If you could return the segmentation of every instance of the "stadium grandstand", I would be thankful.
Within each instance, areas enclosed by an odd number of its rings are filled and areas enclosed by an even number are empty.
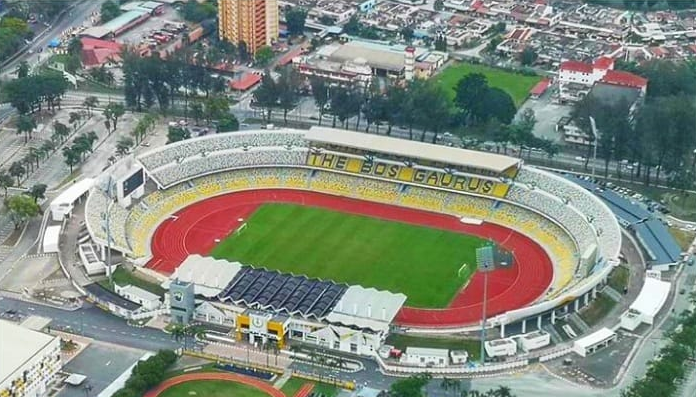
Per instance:
[[[243,234],[247,221],[263,203],[290,203],[302,206],[331,208],[343,212],[434,227],[491,241],[514,256],[513,266],[493,270],[490,280],[486,327],[498,327],[504,337],[506,327],[522,331],[542,329],[542,325],[587,305],[618,260],[623,235],[610,205],[570,179],[526,165],[518,158],[315,126],[309,130],[276,129],[219,134],[186,140],[148,151],[137,158],[147,177],[143,194],[127,206],[111,205],[101,189],[92,188],[86,207],[87,228],[96,243],[105,247],[104,212],[108,209],[113,247],[137,264],[159,273],[166,286],[175,279],[196,285],[195,271],[180,269],[207,262],[235,264],[208,257],[218,244],[230,235]],[[408,292],[366,285],[267,268],[265,264],[238,264],[213,283],[215,291],[193,312],[196,319],[223,324],[247,333],[252,318],[265,318],[264,338],[293,338],[317,343],[326,330],[352,329],[363,341],[348,350],[365,354],[376,350],[393,324],[407,331],[428,331],[436,328],[461,331],[476,330],[481,325],[483,278],[475,271],[464,289],[460,289],[445,308],[427,308],[410,305]]]

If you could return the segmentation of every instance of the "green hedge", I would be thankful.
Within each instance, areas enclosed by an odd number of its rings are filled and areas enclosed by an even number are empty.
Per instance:
[[[177,356],[172,350],[161,350],[155,355],[143,361],[139,361],[133,369],[132,374],[126,382],[124,387],[117,391],[113,396],[116,397],[137,397],[142,396],[149,390],[160,384],[165,378],[165,372],[177,361]]]

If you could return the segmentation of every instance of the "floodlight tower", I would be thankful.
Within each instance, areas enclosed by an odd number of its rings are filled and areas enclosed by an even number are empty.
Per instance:
[[[476,258],[478,271],[483,273],[484,277],[484,286],[482,312],[481,335],[481,365],[485,364],[485,348],[486,326],[487,295],[488,273],[494,269],[494,261],[493,246],[490,242],[488,245],[476,249]]]

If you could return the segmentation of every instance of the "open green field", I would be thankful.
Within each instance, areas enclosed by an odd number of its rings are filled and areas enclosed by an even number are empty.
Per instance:
[[[159,396],[164,397],[255,397],[267,397],[268,395],[262,391],[250,386],[230,381],[214,380],[196,380],[182,383],[171,387],[162,392]]]
[[[264,204],[248,219],[246,228],[222,241],[211,253],[214,258],[238,261],[245,264],[344,283],[407,294],[407,305],[424,308],[445,308],[458,291],[469,279],[475,270],[475,249],[486,243],[483,239],[447,231],[293,204]],[[463,264],[469,265],[458,275]]]
[[[458,63],[448,67],[439,74],[435,76],[436,81],[446,89],[452,99],[454,99],[456,87],[459,81],[465,76],[472,73],[480,73],[487,77],[489,86],[501,89],[508,93],[513,99],[517,108],[521,105],[527,97],[530,91],[542,78],[538,76],[528,76],[482,65],[467,63]]]

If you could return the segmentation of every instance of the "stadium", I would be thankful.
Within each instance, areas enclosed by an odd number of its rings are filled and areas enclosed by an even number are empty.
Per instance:
[[[543,324],[588,305],[618,260],[622,237],[618,221],[607,205],[586,189],[565,177],[524,164],[519,158],[315,126],[309,130],[284,129],[248,131],[200,137],[153,149],[110,168],[90,192],[86,205],[86,226],[93,240],[104,250],[109,246],[160,280],[169,289],[172,318],[182,321],[195,320],[229,326],[240,340],[284,343],[290,338],[361,354],[375,354],[390,331],[437,333],[480,330],[485,310],[485,328],[498,328],[501,338],[512,330],[523,333],[540,330]],[[482,247],[493,247],[494,257],[511,259],[482,265],[475,252]]]

